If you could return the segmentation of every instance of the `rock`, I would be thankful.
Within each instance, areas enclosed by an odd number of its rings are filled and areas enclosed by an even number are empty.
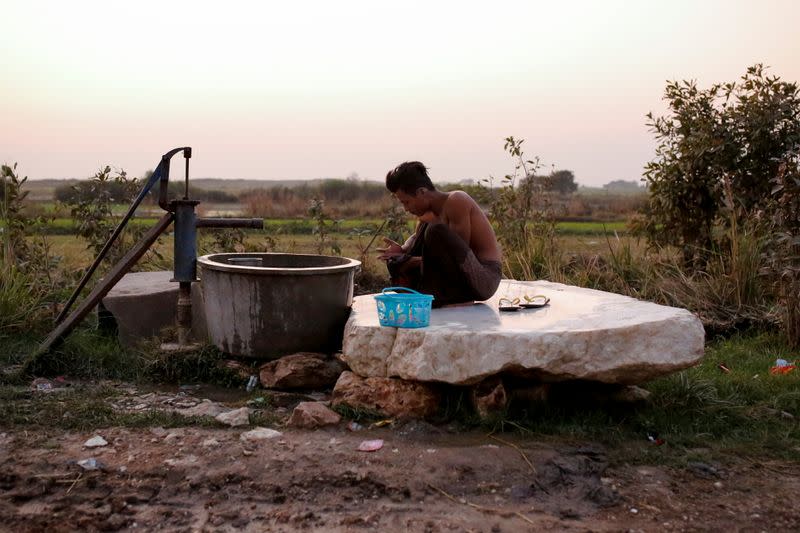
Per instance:
[[[186,455],[188,456],[177,458],[173,458],[164,460],[164,463],[169,466],[180,467],[186,467],[194,465],[198,462],[198,457],[192,454]]]
[[[233,410],[222,413],[216,416],[215,419],[220,422],[233,427],[247,425],[249,424],[249,416],[251,411],[248,407],[244,407]]]
[[[307,352],[299,352],[264,364],[259,369],[261,382],[264,387],[282,389],[314,389],[332,386],[344,369],[344,364],[337,359],[328,357],[322,354]]]
[[[177,410],[178,413],[184,416],[201,416],[216,417],[221,414],[230,411],[230,408],[210,400],[205,399],[201,402],[193,407]]]
[[[652,394],[648,391],[636,386],[627,386],[629,387],[624,387],[614,393],[611,397],[611,401],[621,403],[638,403],[647,401]]]
[[[341,416],[320,402],[301,402],[293,411],[286,425],[293,427],[311,429],[323,426],[338,424],[341,420]]]
[[[84,446],[88,448],[103,447],[108,445],[108,442],[101,436],[95,436],[85,441]]]
[[[164,438],[164,442],[167,443],[173,443],[182,439],[184,435],[183,434],[182,432],[169,432]]]
[[[299,403],[305,401],[315,401],[314,397],[308,395],[290,392],[272,391],[265,391],[264,396],[269,402],[269,404],[277,408],[287,408],[296,406]]]
[[[240,378],[246,380],[254,373],[254,369],[249,365],[241,361],[230,359],[218,361],[217,366],[222,370],[230,372]]]
[[[508,405],[508,396],[502,380],[496,377],[492,377],[487,379],[473,387],[471,391],[471,397],[473,405],[476,411],[481,418],[486,418],[504,413],[507,409]]]
[[[433,416],[438,410],[441,399],[441,394],[435,386],[423,383],[407,381],[399,379],[375,377],[363,378],[351,372],[347,371],[342,373],[335,385],[333,392],[332,406],[344,405],[353,409],[375,412],[388,417],[411,418],[427,418]]]
[[[240,436],[240,440],[247,443],[276,438],[282,436],[282,432],[267,428],[259,427],[241,434]]]
[[[342,358],[356,374],[369,377],[395,377],[417,381],[435,381],[463,385],[473,384],[496,374],[546,377],[548,381],[587,380],[616,384],[636,384],[695,365],[703,357],[704,331],[700,320],[687,310],[659,305],[616,294],[543,281],[525,282],[503,280],[493,298],[475,305],[432,310],[430,327],[415,329],[380,327],[373,295],[356,296],[344,333]],[[550,297],[549,306],[508,313],[498,311],[499,298],[521,298],[526,294]]]

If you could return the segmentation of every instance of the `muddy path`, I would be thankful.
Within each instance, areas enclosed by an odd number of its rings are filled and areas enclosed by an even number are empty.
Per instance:
[[[281,430],[281,437],[244,443],[239,437],[250,428],[111,428],[89,432],[5,430],[0,436],[0,531],[109,531],[113,530],[220,531],[637,531],[787,531],[800,529],[800,511],[795,503],[800,487],[800,472],[796,465],[732,462],[728,465],[692,464],[688,467],[608,465],[607,451],[598,445],[545,443],[510,435],[491,437],[481,433],[454,433],[422,423],[350,432],[344,426],[323,430]],[[357,451],[360,442],[382,438],[384,447],[374,452]],[[86,439],[101,434],[109,445],[92,449],[84,447]],[[100,469],[86,470],[76,462],[94,457]]]

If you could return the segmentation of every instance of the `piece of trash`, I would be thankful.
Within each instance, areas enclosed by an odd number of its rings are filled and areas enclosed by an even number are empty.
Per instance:
[[[84,459],[77,461],[78,465],[85,470],[89,471],[96,470],[101,470],[105,468],[104,464],[95,458],[91,457],[91,458]]]
[[[374,422],[371,426],[371,427],[376,428],[378,428],[386,426],[392,424],[394,421],[391,419],[383,419],[385,420],[381,420]]]
[[[372,452],[380,450],[383,446],[385,442],[381,439],[377,439],[375,440],[369,440],[361,442],[357,449],[359,451],[368,452]]]
[[[247,401],[247,405],[262,405],[266,403],[266,399],[263,397],[257,397]]]
[[[648,432],[647,437],[648,440],[652,443],[657,446],[664,445],[665,441],[659,437],[658,433],[654,432]]]
[[[795,365],[784,359],[778,358],[775,363],[775,364],[770,370],[770,374],[787,374],[791,372],[795,369]]]
[[[259,381],[258,377],[255,375],[251,375],[246,386],[246,391],[249,392],[253,391],[256,387],[258,385]]]
[[[108,442],[101,436],[95,436],[85,441],[84,446],[88,448],[101,447],[108,445]]]
[[[360,431],[360,430],[364,429],[364,426],[354,421],[352,421],[347,424],[347,429],[352,432]]]
[[[731,372],[731,370],[726,366],[724,362],[718,365],[718,367],[722,372],[726,373],[726,374]]]
[[[45,378],[35,378],[31,383],[31,388],[36,391],[45,392],[49,391],[53,389],[53,383],[49,380]]]

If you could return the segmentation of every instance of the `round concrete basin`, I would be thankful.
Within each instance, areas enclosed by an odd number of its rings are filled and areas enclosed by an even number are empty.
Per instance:
[[[273,358],[299,351],[330,352],[340,349],[344,325],[349,315],[353,299],[354,274],[361,262],[352,259],[331,256],[271,253],[222,253],[198,257],[209,337],[220,350],[236,356],[256,358]]]

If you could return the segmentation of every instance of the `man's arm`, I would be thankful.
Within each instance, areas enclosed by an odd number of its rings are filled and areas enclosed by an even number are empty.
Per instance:
[[[445,216],[449,228],[461,237],[468,246],[470,246],[472,229],[471,226],[471,211],[473,203],[468,195],[461,191],[454,191],[447,200]]]

